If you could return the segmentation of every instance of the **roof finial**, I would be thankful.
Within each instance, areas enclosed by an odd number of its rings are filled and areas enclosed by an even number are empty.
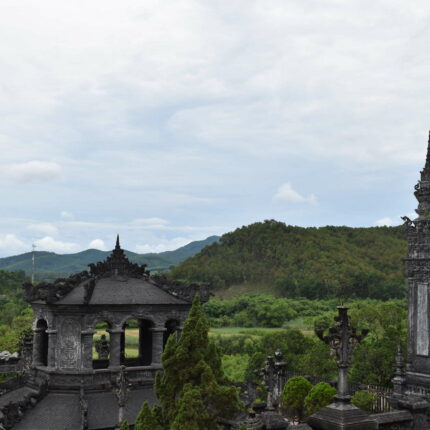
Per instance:
[[[429,132],[428,146],[427,150],[426,161],[425,168],[429,168],[430,166],[430,130]]]
[[[115,249],[120,249],[120,247],[119,234],[117,234],[116,244]]]

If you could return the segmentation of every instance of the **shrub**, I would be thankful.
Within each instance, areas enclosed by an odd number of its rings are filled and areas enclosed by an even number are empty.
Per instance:
[[[304,415],[303,413],[304,405],[304,401],[306,397],[309,393],[312,388],[312,384],[306,379],[303,377],[299,376],[290,378],[285,385],[281,398],[281,406],[288,409],[296,415],[301,419]]]
[[[304,401],[305,412],[307,416],[311,415],[319,410],[319,409],[332,403],[334,395],[336,394],[336,389],[327,383],[325,382],[320,382],[311,389],[309,393],[306,397]]]
[[[372,393],[371,393],[367,390],[360,390],[362,391],[357,391],[352,398],[352,403],[359,408],[365,411],[366,412],[371,413],[372,411],[373,406],[376,400],[376,394]]]

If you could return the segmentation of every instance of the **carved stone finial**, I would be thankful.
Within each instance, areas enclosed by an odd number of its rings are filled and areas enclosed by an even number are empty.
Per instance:
[[[396,361],[396,373],[394,374],[401,376],[403,375],[404,363],[404,358],[402,353],[401,344],[399,341],[397,348]]]
[[[425,168],[426,168],[430,167],[430,130],[429,132],[428,145],[427,149],[426,160]]]
[[[377,430],[379,426],[375,418],[371,417],[350,402],[351,398],[349,391],[348,376],[348,368],[351,362],[353,352],[357,344],[362,341],[367,334],[369,330],[362,330],[360,334],[357,334],[356,329],[350,325],[346,306],[337,306],[338,316],[334,318],[336,322],[333,327],[329,328],[329,333],[325,337],[321,331],[317,334],[321,339],[331,347],[332,353],[336,356],[339,375],[338,378],[338,387],[337,394],[334,396],[335,402],[322,408],[308,418],[308,425],[313,429],[323,430],[330,429],[355,430],[361,429],[372,430]]]
[[[343,306],[337,306],[338,316],[335,317],[336,324],[329,328],[329,332],[327,336],[324,336],[322,331],[317,331],[318,337],[324,342],[330,346],[332,353],[336,358],[336,362],[338,367],[339,373],[338,392],[336,396],[336,399],[343,402],[349,402],[351,398],[349,394],[349,386],[347,376],[348,367],[351,363],[353,353],[356,345],[362,341],[368,333],[368,329],[363,329],[360,334],[357,334],[355,328],[349,324],[349,318],[347,312],[349,307]]]
[[[121,249],[120,244],[119,238],[119,234],[117,234],[115,249],[118,250],[116,249]]]

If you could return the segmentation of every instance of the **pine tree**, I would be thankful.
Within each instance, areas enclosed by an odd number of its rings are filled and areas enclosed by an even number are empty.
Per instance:
[[[124,421],[123,421],[120,427],[120,430],[129,430],[129,425],[127,420],[126,420]]]
[[[183,331],[179,341],[174,334],[169,337],[162,357],[163,373],[157,375],[155,385],[155,391],[160,403],[161,410],[155,411],[144,405],[138,419],[142,422],[160,416],[163,428],[171,430],[217,430],[217,417],[229,418],[241,408],[236,388],[230,385],[223,373],[220,354],[215,344],[208,339],[209,324],[201,305],[199,296],[196,295],[188,318],[185,323]]]
[[[171,426],[171,430],[197,430],[214,428],[213,419],[205,406],[203,399],[202,390],[197,387],[193,387],[190,383],[185,385],[178,407],[178,411]]]
[[[135,426],[135,430],[163,430],[163,429],[158,420],[154,410],[151,409],[147,401],[145,401],[142,406],[141,410],[137,416]]]

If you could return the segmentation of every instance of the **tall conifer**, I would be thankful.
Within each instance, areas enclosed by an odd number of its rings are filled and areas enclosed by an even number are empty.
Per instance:
[[[185,323],[183,331],[179,341],[175,335],[169,336],[162,358],[163,372],[157,375],[155,386],[155,391],[161,406],[161,413],[156,414],[144,405],[139,415],[141,421],[151,413],[153,417],[159,415],[164,429],[175,430],[214,430],[218,428],[216,423],[218,417],[229,418],[241,408],[236,388],[228,384],[222,369],[220,354],[215,344],[208,339],[209,324],[201,306],[200,297],[196,295],[188,318]],[[141,430],[147,430],[143,426]]]

